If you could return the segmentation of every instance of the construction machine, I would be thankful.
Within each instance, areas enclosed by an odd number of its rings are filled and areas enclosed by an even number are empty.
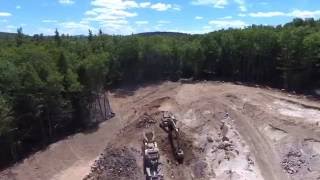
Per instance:
[[[169,140],[175,157],[178,162],[181,163],[183,162],[184,158],[184,153],[181,147],[180,140],[180,134],[179,130],[176,125],[177,121],[175,117],[172,113],[168,112],[164,112],[163,115],[162,119],[160,123],[160,127],[166,132],[168,133]]]
[[[151,132],[145,132],[144,134],[144,138],[143,143],[144,141],[143,151],[144,155],[143,153],[144,161],[143,159],[144,167],[144,172],[146,176],[146,180],[159,180],[163,179],[163,177],[160,173],[160,166],[159,168],[160,163],[159,161],[160,157],[159,150],[157,144],[155,140],[155,136],[153,131]]]

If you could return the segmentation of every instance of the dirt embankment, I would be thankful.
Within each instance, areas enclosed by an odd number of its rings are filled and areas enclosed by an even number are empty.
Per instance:
[[[47,150],[38,153],[13,167],[1,172],[0,179],[81,179],[91,172],[87,179],[139,179],[143,178],[141,148],[143,131],[151,130],[155,132],[160,151],[162,165],[161,169],[165,179],[258,179],[272,180],[295,179],[316,179],[320,177],[320,103],[308,100],[300,96],[289,95],[276,90],[251,87],[215,82],[206,82],[191,84],[185,84],[165,82],[160,84],[143,87],[133,90],[121,90],[112,92],[111,103],[117,116],[113,119],[104,123],[94,132],[83,134],[78,134],[51,146]],[[162,111],[169,111],[176,115],[181,132],[182,144],[186,157],[183,164],[178,164],[173,157],[171,148],[166,133],[158,126]]]

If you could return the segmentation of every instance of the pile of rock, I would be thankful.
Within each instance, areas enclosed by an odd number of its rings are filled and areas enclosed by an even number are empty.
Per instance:
[[[233,151],[234,149],[234,145],[232,144],[232,140],[231,142],[227,141],[223,141],[216,147],[219,149],[221,149],[225,151]]]
[[[302,154],[299,150],[292,150],[288,152],[282,161],[281,164],[283,168],[286,172],[290,174],[294,174],[298,173],[301,168],[306,165],[306,161]]]
[[[235,158],[238,154],[239,156],[239,151],[237,150],[235,145],[233,141],[229,138],[227,136],[228,132],[230,128],[227,126],[232,126],[228,124],[230,123],[223,122],[221,125],[220,130],[222,131],[218,134],[218,138],[214,139],[212,137],[208,136],[207,139],[208,142],[213,144],[211,153],[223,153],[224,159],[229,160]],[[220,162],[219,163],[220,165]]]
[[[83,179],[86,180],[98,180],[121,179],[138,179],[137,174],[138,168],[136,160],[132,151],[125,147],[121,149],[106,148],[100,158],[100,159],[96,160],[94,164],[91,168],[91,173]]]
[[[158,122],[151,116],[145,113],[145,114],[142,115],[139,119],[137,124],[136,125],[137,128],[146,128],[151,127],[149,126]]]

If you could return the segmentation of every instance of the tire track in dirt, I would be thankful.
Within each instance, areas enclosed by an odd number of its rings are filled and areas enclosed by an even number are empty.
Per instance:
[[[268,142],[268,141],[257,129],[257,127],[255,127],[249,122],[248,121],[250,118],[234,112],[230,114],[236,113],[235,114],[236,118],[235,124],[236,122],[236,127],[241,135],[249,145],[257,161],[260,168],[260,170],[264,178],[270,180],[283,180],[288,179],[283,173],[281,168],[279,164],[278,163],[280,158],[278,157],[277,156],[272,147]],[[232,109],[231,112],[233,111]]]

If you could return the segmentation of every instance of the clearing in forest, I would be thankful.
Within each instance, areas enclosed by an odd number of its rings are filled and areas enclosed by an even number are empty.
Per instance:
[[[36,153],[15,166],[1,172],[0,179],[31,179],[36,180],[45,179],[58,180],[65,179],[72,180],[85,178],[90,179],[144,179],[141,146],[142,148],[143,131],[151,130],[155,132],[161,156],[162,170],[165,179],[185,180],[192,179],[263,179],[267,180],[304,179],[316,179],[320,177],[320,103],[309,100],[302,96],[290,95],[280,91],[266,88],[242,86],[229,83],[213,82],[183,83],[163,82],[163,83],[133,88],[125,88],[111,91],[110,101],[116,117],[101,124],[96,131],[77,134],[52,145],[44,151]],[[181,141],[185,156],[184,163],[180,164],[175,161],[168,141],[167,134],[159,126],[161,114],[166,111],[170,111],[176,116],[181,135]],[[145,121],[145,115],[152,117],[153,121]]]

